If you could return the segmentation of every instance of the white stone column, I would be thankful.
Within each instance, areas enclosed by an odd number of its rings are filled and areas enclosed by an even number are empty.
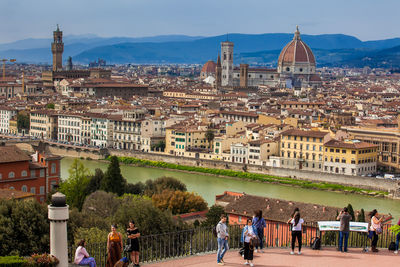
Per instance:
[[[52,195],[52,204],[48,206],[48,218],[50,221],[50,254],[56,257],[59,261],[58,267],[68,267],[68,255],[67,232],[67,221],[69,217],[69,208],[66,204],[66,196],[58,192]]]

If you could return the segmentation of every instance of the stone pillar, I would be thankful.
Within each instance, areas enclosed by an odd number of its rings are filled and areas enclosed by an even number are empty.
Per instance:
[[[62,193],[58,192],[54,194],[53,193],[52,198],[51,205],[48,205],[48,218],[50,222],[50,254],[56,257],[59,261],[58,267],[68,267],[68,255],[67,232],[67,221],[69,217],[69,208],[66,204],[66,197]]]
[[[240,64],[240,87],[248,88],[248,69],[249,65],[247,64]]]

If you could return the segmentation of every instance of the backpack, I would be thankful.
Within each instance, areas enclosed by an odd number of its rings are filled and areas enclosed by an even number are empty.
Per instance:
[[[389,245],[388,250],[391,251],[395,251],[396,250],[396,246],[395,242],[391,242]]]
[[[218,235],[216,228],[218,225],[217,226],[212,228],[212,232],[214,236],[215,237],[219,236]]]
[[[314,250],[320,250],[321,248],[321,239],[319,237],[315,237],[311,239],[310,243],[310,247]]]

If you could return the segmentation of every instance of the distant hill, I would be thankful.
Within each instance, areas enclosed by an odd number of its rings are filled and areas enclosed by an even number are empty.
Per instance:
[[[196,37],[181,35],[171,35],[135,38],[125,37],[104,38],[92,35],[65,36],[65,42],[64,61],[68,56],[72,56],[74,62],[86,64],[100,57],[112,64],[137,63],[203,63],[211,59],[215,60],[220,49],[220,43],[228,39],[234,43],[235,65],[241,62],[256,65],[264,64],[269,65],[274,65],[282,48],[293,38],[293,33],[270,33],[266,34],[233,34],[208,37]],[[391,58],[390,54],[398,52],[389,49],[400,45],[400,38],[364,42],[352,36],[339,34],[309,35],[301,34],[302,38],[313,50],[319,66],[328,66],[340,64],[356,65],[369,64],[364,58],[374,57],[373,62],[379,62],[379,57]],[[27,39],[7,44],[0,44],[0,57],[11,58],[17,58],[18,62],[51,63],[50,39]],[[378,53],[382,50],[387,52]]]
[[[369,53],[341,61],[335,64],[345,66],[352,67],[360,67],[368,66],[372,68],[400,68],[400,46],[396,46],[391,48],[378,51],[374,51]]]

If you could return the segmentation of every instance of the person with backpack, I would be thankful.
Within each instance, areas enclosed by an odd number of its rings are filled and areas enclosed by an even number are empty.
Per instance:
[[[291,247],[292,249],[290,253],[292,255],[294,255],[294,251],[296,239],[297,239],[299,248],[298,249],[298,254],[301,255],[302,239],[302,225],[304,222],[305,221],[301,218],[300,213],[299,211],[296,211],[291,219],[289,219],[287,223],[292,225],[292,240]]]
[[[218,265],[224,265],[224,262],[223,258],[227,250],[229,249],[228,244],[228,237],[229,239],[228,229],[226,223],[226,219],[227,221],[226,215],[221,215],[221,219],[219,223],[217,224],[216,229],[217,238],[218,244],[217,257],[217,261]]]
[[[347,252],[348,243],[348,239],[350,230],[350,221],[352,220],[352,216],[348,213],[348,211],[347,207],[344,207],[343,209],[337,217],[337,220],[340,220],[340,224],[339,241],[339,250],[342,252]],[[343,242],[344,240],[344,244],[343,246]]]
[[[243,228],[241,236],[241,242],[244,243],[244,253],[245,265],[247,265],[254,266],[253,261],[254,244],[255,244],[259,243],[257,229],[254,224],[253,224],[251,219],[247,219],[247,225]]]
[[[255,247],[255,252],[257,252],[259,247],[260,251],[258,252],[263,253],[263,246],[264,228],[266,227],[266,223],[264,218],[262,216],[262,210],[257,210],[259,211],[255,211],[255,215],[252,221],[253,227],[254,225],[257,231],[260,245]]]

